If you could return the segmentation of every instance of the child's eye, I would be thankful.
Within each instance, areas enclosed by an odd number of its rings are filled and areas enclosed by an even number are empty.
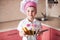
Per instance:
[[[36,12],[34,10],[31,12]]]
[[[29,13],[29,10],[28,11]]]
[[[34,12],[33,10],[32,12]]]

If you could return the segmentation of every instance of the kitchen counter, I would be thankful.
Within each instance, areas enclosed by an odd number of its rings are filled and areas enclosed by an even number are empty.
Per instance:
[[[41,21],[43,26],[44,25],[45,25],[51,28],[52,28],[56,29],[60,31],[60,18],[52,17],[48,17],[48,20],[46,21]]]
[[[0,22],[0,32],[3,32],[4,31],[16,29],[21,19],[19,20],[10,21],[4,22]],[[42,25],[46,25],[48,27],[56,29],[60,31],[60,19],[59,18],[49,17],[47,21],[41,21],[42,23]]]

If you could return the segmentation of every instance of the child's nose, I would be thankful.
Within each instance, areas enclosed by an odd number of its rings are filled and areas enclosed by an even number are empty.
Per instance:
[[[30,15],[32,15],[32,12],[30,12]]]

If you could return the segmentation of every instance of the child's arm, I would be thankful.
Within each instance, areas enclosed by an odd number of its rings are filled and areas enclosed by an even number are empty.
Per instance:
[[[38,31],[37,34],[41,34],[46,31],[48,31],[48,29],[46,29],[44,30]]]
[[[25,34],[24,31],[19,31],[19,34],[22,38]]]
[[[19,35],[22,36],[26,35],[25,34],[23,30],[22,29],[23,25],[22,27],[23,23],[22,21],[21,21],[18,26],[17,29],[19,31]]]
[[[41,35],[39,34],[43,34],[43,32],[48,31],[48,29],[42,30],[42,26],[40,22],[39,27],[39,28],[36,34]]]

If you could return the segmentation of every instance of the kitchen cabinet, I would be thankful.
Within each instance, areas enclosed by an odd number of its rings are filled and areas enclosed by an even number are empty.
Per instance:
[[[56,30],[51,28],[50,31],[51,29],[51,40],[60,40],[60,31]]]
[[[41,35],[42,39],[43,40],[50,40],[50,28],[44,25],[42,25],[42,30],[48,29],[48,31],[43,32],[42,37]]]
[[[18,31],[16,30],[9,30],[11,31],[1,32],[0,35],[0,40],[22,40],[22,39],[19,35]]]
[[[43,29],[48,29],[48,31],[44,32],[41,37],[42,37],[42,40],[60,40],[60,31],[49,27],[44,25],[42,25],[42,29],[45,30]]]

